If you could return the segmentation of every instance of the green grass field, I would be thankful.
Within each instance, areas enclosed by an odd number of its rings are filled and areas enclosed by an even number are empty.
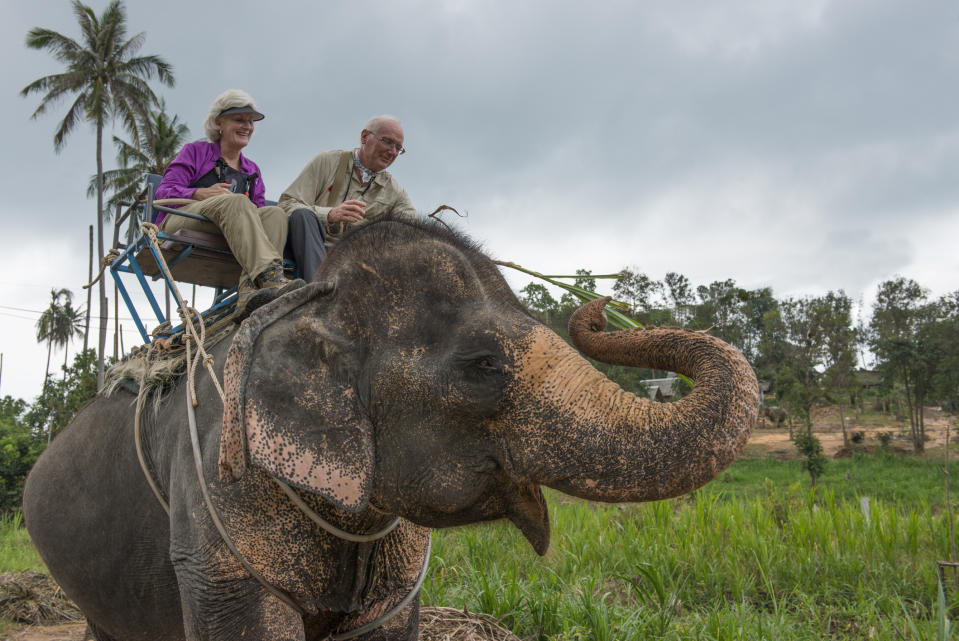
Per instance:
[[[690,496],[650,504],[618,506],[587,503],[549,492],[553,542],[546,557],[538,557],[514,527],[503,522],[435,532],[430,574],[421,593],[423,604],[452,606],[501,617],[503,624],[524,639],[562,641],[626,641],[636,639],[770,640],[871,639],[883,640],[956,638],[945,631],[945,616],[959,612],[959,590],[949,574],[948,598],[939,604],[936,560],[949,560],[949,535],[941,463],[883,452],[830,461],[814,495],[798,460],[748,459],[738,461],[713,482]],[[16,517],[0,521],[0,572],[43,569]],[[959,464],[949,466],[953,478],[959,478]]]
[[[0,517],[0,574],[9,572],[40,571],[45,571],[45,567],[33,546],[26,531],[22,526],[22,516],[19,513]]]
[[[945,609],[938,606],[937,560],[949,560],[948,525],[940,466],[933,462],[882,453],[831,461],[814,497],[799,461],[741,460],[708,486],[687,497],[643,505],[614,506],[582,503],[552,492],[549,496],[554,539],[546,558],[538,558],[515,528],[505,523],[435,532],[432,572],[424,587],[423,602],[491,613],[522,638],[540,640],[725,639],[946,639],[943,614],[959,610],[954,590]],[[954,479],[959,466],[950,466]]]

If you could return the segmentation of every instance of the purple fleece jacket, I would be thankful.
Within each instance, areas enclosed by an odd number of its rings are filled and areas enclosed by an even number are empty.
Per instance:
[[[170,198],[192,198],[196,189],[189,186],[214,168],[217,160],[221,155],[219,143],[200,140],[185,145],[174,160],[165,171],[155,195],[155,199]],[[249,197],[258,208],[265,206],[265,186],[258,166],[252,161],[240,154],[240,170],[247,174],[260,174],[253,182],[253,189]],[[166,215],[163,211],[157,215],[156,225],[160,225]]]

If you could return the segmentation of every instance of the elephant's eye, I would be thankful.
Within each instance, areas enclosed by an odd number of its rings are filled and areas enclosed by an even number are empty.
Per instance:
[[[504,372],[505,370],[504,366],[492,355],[485,355],[476,357],[471,361],[474,368],[485,374],[500,373]]]
[[[468,351],[464,350],[456,354],[456,359],[467,374],[479,375],[484,378],[488,375],[494,375],[506,373],[507,369],[501,359],[486,349],[477,349]]]

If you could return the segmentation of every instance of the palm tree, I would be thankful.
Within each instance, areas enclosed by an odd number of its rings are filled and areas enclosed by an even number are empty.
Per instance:
[[[48,348],[48,353],[43,388],[45,393],[49,377],[49,370],[52,348],[55,342],[58,346],[64,342],[63,334],[62,307],[59,302],[61,298],[65,298],[67,306],[71,304],[72,292],[67,289],[50,289],[51,299],[49,307],[43,311],[36,325],[36,337],[38,342],[47,342]]]
[[[73,308],[71,297],[67,297],[60,310],[55,326],[54,337],[53,341],[55,346],[64,348],[64,379],[68,365],[69,344],[73,339],[82,337],[84,333],[83,310]]]
[[[151,111],[148,117],[139,122],[139,133],[132,143],[115,136],[113,140],[117,153],[117,158],[120,168],[103,172],[104,188],[113,194],[107,202],[104,217],[120,201],[132,202],[141,188],[144,175],[149,173],[162,174],[174,159],[189,135],[189,128],[178,120],[178,115],[170,116],[166,111],[165,102],[160,100],[158,110]],[[90,178],[87,194],[91,198],[96,192],[98,176],[94,175]]]
[[[130,131],[138,132],[140,122],[148,117],[149,109],[158,103],[157,98],[148,83],[154,76],[169,87],[173,85],[172,67],[159,56],[136,56],[146,37],[141,32],[126,40],[127,31],[125,9],[119,0],[111,1],[99,17],[79,0],[72,0],[73,11],[81,29],[82,43],[54,31],[42,28],[30,29],[25,42],[29,48],[49,51],[54,58],[65,65],[65,72],[43,77],[27,85],[20,93],[25,97],[38,92],[42,95],[41,101],[31,118],[37,118],[67,95],[73,95],[74,99],[54,136],[54,146],[58,153],[63,147],[67,136],[81,120],[91,121],[96,127],[97,205],[98,256],[102,263],[104,252],[103,229],[103,177],[102,144],[104,124],[116,118]],[[100,328],[98,358],[98,388],[102,388],[107,324],[107,308],[105,284],[102,278],[99,284],[100,308]]]
[[[64,382],[66,378],[69,344],[74,337],[82,337],[84,332],[82,311],[72,308],[72,292],[67,289],[51,289],[51,299],[50,306],[42,313],[37,325],[37,342],[48,342],[48,355],[43,390],[41,397],[49,410],[55,403],[47,393],[48,389],[50,360],[53,346],[64,347]],[[52,423],[48,431],[48,444],[52,437]],[[61,297],[65,301],[60,304]]]
[[[73,338],[83,337],[85,331],[82,310],[73,308],[71,299],[69,295],[60,309],[55,324],[53,339],[53,345],[64,348],[64,357],[62,381],[63,395],[61,400],[65,407],[68,393],[66,383],[68,367],[69,344]],[[51,442],[54,425],[49,424],[47,443]]]

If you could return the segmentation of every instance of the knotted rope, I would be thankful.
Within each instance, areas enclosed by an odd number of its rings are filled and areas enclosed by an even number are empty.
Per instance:
[[[97,283],[101,278],[105,270],[123,253],[117,248],[111,248],[102,259],[100,270],[94,280],[87,284],[82,286],[83,289],[88,289]]]

